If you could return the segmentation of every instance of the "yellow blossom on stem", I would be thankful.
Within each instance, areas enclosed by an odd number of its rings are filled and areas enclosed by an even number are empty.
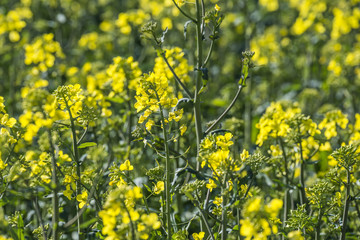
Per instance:
[[[197,233],[193,233],[192,236],[194,239],[195,240],[202,240],[205,236],[205,232],[201,232]]]
[[[83,208],[87,201],[88,195],[88,194],[85,190],[84,192],[76,196],[76,198],[79,203],[79,207],[80,209]]]
[[[207,185],[206,183],[206,187],[210,190],[211,193],[213,189],[217,187],[216,183],[211,179],[209,179],[209,183]]]
[[[134,168],[131,164],[129,160],[127,160],[122,164],[120,166],[120,171],[132,171]]]
[[[156,185],[154,187],[154,193],[156,194],[160,194],[163,190],[164,192],[164,188],[165,184],[164,186],[164,181],[158,181]]]

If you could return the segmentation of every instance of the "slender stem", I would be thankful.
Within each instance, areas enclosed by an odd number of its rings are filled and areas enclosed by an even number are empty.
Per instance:
[[[248,81],[248,82],[246,85],[247,87],[245,95],[246,95],[245,100],[244,119],[244,147],[247,148],[251,148],[252,142],[251,136],[252,132],[252,100],[251,96],[252,86],[252,81]]]
[[[350,180],[351,174],[349,170],[347,170],[347,182],[345,186],[346,186],[346,191],[345,202],[343,212],[342,223],[343,221],[341,234],[339,239],[341,240],[345,240],[346,234],[347,222],[348,218],[348,214],[350,203],[350,184],[351,184]]]
[[[243,87],[243,85],[239,85],[238,90],[234,98],[230,104],[225,110],[216,120],[205,132],[205,136],[206,135],[221,121],[231,109],[234,105],[240,95],[241,91]]]
[[[321,221],[323,214],[322,208],[320,207],[319,209],[318,218],[316,226],[315,240],[320,240],[320,231]]]
[[[244,195],[241,199],[242,200],[244,200],[247,196],[250,190],[250,188],[251,188],[255,178],[254,175],[251,179],[247,189]]]
[[[282,150],[283,157],[284,161],[285,177],[285,188],[284,205],[283,223],[283,226],[285,226],[287,218],[288,211],[289,211],[288,207],[289,203],[289,195],[288,188],[289,182],[288,173],[288,169],[287,158],[284,145],[282,140],[279,136],[278,139],[278,141]],[[284,237],[283,238],[284,240]]]
[[[195,23],[197,23],[197,20],[192,17],[181,9],[175,1],[176,0],[172,0],[174,4],[181,13]]]
[[[166,197],[165,201],[166,203],[166,207],[167,235],[167,240],[171,240],[172,236],[171,229],[172,231],[171,220],[171,201],[170,188],[171,184],[170,177],[170,157],[167,134],[165,121],[163,109],[161,104],[159,103],[160,115],[161,119],[164,138],[164,144],[166,159],[165,167],[166,177],[165,187],[166,189]],[[156,94],[157,98],[159,102],[160,102],[160,99],[157,93]]]
[[[225,192],[227,191],[226,183],[227,181],[227,174],[225,174],[222,186],[222,192],[223,198],[222,205],[221,226],[222,229],[221,240],[227,240],[227,233],[226,229],[227,225],[227,214],[226,209],[227,201],[227,197]]]
[[[80,218],[87,208],[88,206],[88,204],[92,198],[95,192],[97,183],[98,183],[99,179],[103,176],[103,172],[101,172],[96,176],[98,176],[94,181],[92,188],[91,187],[90,192],[89,194],[85,205],[78,211],[77,215],[70,220],[66,223],[64,224],[64,228],[70,227],[73,224]],[[105,169],[108,169],[109,165],[108,167]]]
[[[77,138],[75,126],[75,120],[72,115],[70,106],[69,106],[67,101],[65,100],[66,107],[68,111],[69,115],[73,141],[72,142],[73,146],[73,150],[76,166],[77,178],[78,176],[79,181],[76,181],[76,195],[80,195],[81,193],[81,173],[80,168],[79,155],[77,141],[78,143]],[[77,203],[76,205],[77,212],[78,230],[78,234],[80,239],[81,239],[80,234],[81,216],[80,218],[79,212],[79,208]],[[66,99],[64,95],[63,97],[65,99]]]
[[[165,51],[164,53],[163,51],[161,55],[168,67],[172,73],[175,79],[180,86],[181,86],[188,96],[188,97],[192,99],[193,98],[191,93],[188,89],[182,82],[181,80],[177,75],[172,67],[168,61],[168,60],[165,55]]]
[[[203,67],[205,67],[210,59],[212,53],[215,40],[212,39],[211,42],[209,50],[206,58],[203,64]]]
[[[204,212],[203,208],[202,210],[198,203],[194,202],[196,207],[198,208],[201,216],[206,228],[210,235],[210,238],[213,240],[215,240],[215,238],[213,234],[210,226],[208,222],[204,213]]]
[[[130,221],[129,225],[130,223],[131,235],[131,239],[133,240],[137,239],[135,237],[135,230],[133,222],[131,218],[130,212],[129,211],[125,205],[124,208],[126,211],[130,220]]]
[[[307,203],[307,200],[305,192],[305,182],[304,178],[305,166],[305,161],[303,155],[303,151],[301,139],[299,143],[300,151],[300,156],[301,160],[300,167],[300,203],[303,204]],[[298,129],[299,131],[301,130],[299,129]]]
[[[198,93],[201,88],[202,78],[202,73],[200,69],[202,68],[202,56],[203,52],[202,45],[202,31],[201,26],[202,14],[201,6],[199,2],[199,0],[196,0],[196,4],[197,20],[196,24],[197,40],[197,63],[196,82],[196,86],[194,100],[194,104],[195,126],[196,130],[197,150],[197,157],[200,147],[200,143],[203,136],[202,132],[201,119],[200,97]],[[198,160],[196,169],[198,172],[200,168],[200,164]]]
[[[82,135],[77,142],[77,145],[80,145],[86,135],[88,130],[88,126],[87,126],[84,131]]]
[[[103,174],[103,172],[106,172],[110,166],[113,160],[113,155],[111,149],[111,155],[108,162],[106,167],[104,171],[100,172],[95,179],[92,187],[90,190],[90,192],[85,205],[84,206],[78,213],[77,215],[70,220],[65,224],[64,223],[64,228],[70,227],[73,224],[77,221],[80,216],[84,213],[87,208],[88,204],[93,196],[96,190],[96,187],[100,178],[102,178]],[[100,170],[102,167],[99,168],[99,169]]]
[[[35,212],[39,222],[42,229],[42,232],[44,240],[47,240],[46,230],[45,229],[42,217],[41,216],[40,209],[39,211],[39,206],[37,201],[37,197],[36,196],[35,200],[31,201],[33,202],[34,209],[35,207]]]
[[[56,172],[57,166],[55,154],[55,148],[52,139],[50,130],[48,130],[50,146],[51,161],[52,173],[52,186],[53,192],[52,205],[53,209],[52,224],[52,239],[55,240],[59,239],[59,232],[58,228],[59,218],[59,204],[58,187],[59,185],[57,175],[57,170]]]

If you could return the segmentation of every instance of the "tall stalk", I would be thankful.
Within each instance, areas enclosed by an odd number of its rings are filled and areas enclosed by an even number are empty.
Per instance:
[[[344,205],[342,221],[343,221],[341,234],[339,239],[341,240],[345,240],[346,234],[347,222],[348,218],[348,214],[350,203],[350,184],[351,184],[350,180],[351,174],[349,170],[347,168],[347,181],[345,186],[346,188],[345,204]]]
[[[166,160],[165,167],[165,172],[166,176],[165,187],[166,195],[165,197],[166,207],[167,237],[168,240],[171,240],[172,236],[171,213],[171,201],[170,188],[171,184],[170,177],[170,157],[166,127],[163,109],[161,104],[159,104],[160,114],[163,132],[164,138],[164,144]],[[158,94],[156,93],[157,98],[160,103],[160,100]]]
[[[284,145],[282,140],[279,136],[278,138],[278,141],[282,151],[284,163],[285,176],[284,181],[285,188],[284,203],[284,207],[283,222],[283,226],[285,226],[287,218],[287,215],[289,211],[289,193],[288,188],[289,184],[288,167],[287,155],[286,154]],[[283,238],[284,239],[285,239],[284,235]]]
[[[317,222],[315,232],[315,240],[320,240],[320,236],[321,228],[320,230],[321,225],[321,221],[323,214],[324,213],[322,208],[320,206],[319,210]]]
[[[221,223],[222,234],[221,235],[221,240],[227,240],[227,233],[226,229],[227,225],[227,214],[226,209],[227,201],[227,197],[225,192],[227,191],[226,182],[227,184],[227,174],[225,174],[222,186],[222,190],[221,191],[223,194],[222,208]]]
[[[76,171],[78,179],[77,178],[76,185],[76,195],[80,195],[81,193],[81,178],[80,163],[79,158],[80,160],[79,153],[77,143],[77,138],[75,124],[75,120],[72,115],[70,107],[67,101],[65,101],[66,107],[68,111],[70,120],[72,136],[72,140],[73,154],[76,165]],[[81,239],[80,234],[81,217],[79,215],[79,209],[78,204],[76,204],[77,212],[77,219],[78,231],[79,239]],[[66,99],[64,95],[64,99]]]
[[[57,176],[57,170],[56,172],[57,166],[55,152],[55,148],[52,139],[50,130],[48,130],[50,146],[51,159],[52,175],[52,186],[53,191],[52,206],[53,210],[52,223],[52,239],[54,240],[58,240],[59,238],[59,232],[58,228],[59,218],[59,203],[58,188],[59,184]]]
[[[196,69],[197,67],[196,76],[196,85],[194,99],[194,105],[195,125],[196,133],[197,153],[197,157],[200,147],[200,143],[203,135],[202,131],[201,114],[200,100],[199,91],[201,89],[202,77],[202,73],[201,71],[203,58],[202,39],[202,7],[199,1],[200,0],[196,0],[196,22],[197,44],[197,50]],[[201,163],[197,162],[197,172],[200,168],[200,164]]]
[[[305,169],[306,165],[305,164],[305,160],[303,154],[303,149],[301,141],[301,139],[299,143],[300,153],[301,160],[300,165],[300,203],[302,204],[306,204],[308,203],[305,192],[305,176],[304,178],[305,173]],[[298,130],[300,133],[300,129],[298,126]],[[305,208],[308,210],[308,207]]]

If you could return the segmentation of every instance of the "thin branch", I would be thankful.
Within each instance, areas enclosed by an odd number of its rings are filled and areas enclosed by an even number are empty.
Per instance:
[[[197,23],[197,20],[192,17],[181,9],[175,1],[176,0],[172,0],[174,4],[181,13],[195,23]]]
[[[234,98],[230,104],[225,110],[211,126],[205,131],[204,135],[206,135],[221,121],[226,115],[234,105],[240,95],[241,91],[243,87],[243,85],[239,85],[238,90]]]
[[[74,217],[65,224],[64,223],[64,228],[68,228],[69,227],[77,221],[82,215],[87,208],[88,203],[89,203],[92,198],[94,194],[96,189],[97,181],[99,179],[96,179],[91,189],[85,205],[78,211],[75,217]],[[99,174],[98,177],[98,178],[103,175],[101,174]]]
[[[175,79],[178,83],[184,90],[188,96],[188,97],[192,99],[193,98],[191,93],[187,88],[182,82],[175,72],[174,70],[169,63],[168,60],[165,55],[165,51],[164,53],[163,51],[161,55],[168,67],[172,73]]]
[[[80,145],[86,134],[88,130],[88,125],[80,138],[77,143],[77,145]]]
[[[112,154],[109,159],[108,163],[104,171],[99,173],[94,181],[94,183],[91,189],[87,199],[86,203],[83,208],[81,208],[77,215],[70,220],[65,224],[64,223],[64,228],[68,228],[69,227],[76,222],[81,215],[82,215],[87,208],[88,204],[90,201],[95,192],[96,188],[96,186],[99,180],[102,176],[102,173],[107,171],[108,167],[109,168],[112,161]]]
[[[205,67],[210,59],[212,53],[215,40],[212,39],[211,42],[209,50],[206,58],[203,64],[203,68]]]
[[[35,208],[35,212],[39,222],[42,229],[42,232],[44,240],[47,240],[46,230],[44,226],[43,220],[40,212],[37,200],[37,196],[35,199],[36,200],[32,200],[34,208]]]
[[[212,240],[215,240],[215,238],[212,232],[211,227],[210,227],[208,222],[205,216],[204,212],[201,208],[198,203],[194,202],[196,206],[199,210],[201,216],[208,231]]]

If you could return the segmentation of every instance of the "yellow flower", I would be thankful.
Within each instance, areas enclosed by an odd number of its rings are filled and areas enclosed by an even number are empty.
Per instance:
[[[129,160],[127,160],[122,164],[120,166],[120,171],[132,171],[134,168],[131,164]]]
[[[220,206],[223,201],[223,198],[221,197],[215,197],[215,200],[212,202],[218,206]]]
[[[142,222],[148,226],[151,226],[154,230],[155,228],[155,230],[160,228],[161,226],[161,222],[160,222],[157,214],[155,213],[150,213],[149,215],[143,214],[141,217]]]
[[[66,187],[66,189],[63,193],[65,197],[66,196],[70,201],[72,197],[71,197],[73,192],[70,187],[70,185],[69,183]]]
[[[215,9],[217,12],[221,10],[221,9],[218,5],[217,3],[215,6]]]
[[[60,150],[58,154],[60,155],[58,157],[61,162],[70,162],[72,161],[68,154],[64,154],[62,150]]]
[[[141,192],[141,188],[139,187],[133,187],[135,188],[131,189],[125,194],[127,199],[139,199],[143,197],[143,196]]]
[[[243,236],[248,237],[245,239],[251,239],[251,238],[256,232],[253,225],[250,220],[246,218],[247,219],[240,220],[241,227],[240,230],[240,234]]]
[[[87,201],[88,195],[89,194],[85,191],[81,194],[77,195],[77,197],[76,198],[79,203],[79,207],[80,209],[83,208]]]
[[[50,176],[46,175],[41,175],[41,177],[40,177],[42,181],[48,184],[52,181],[51,180]]]
[[[16,119],[14,118],[9,118],[9,115],[8,114],[4,114],[1,118],[0,123],[1,125],[6,126],[12,128],[16,123]]]
[[[264,6],[266,9],[266,10],[270,12],[275,11],[279,8],[279,5],[278,0],[259,0],[260,5]]]
[[[203,141],[202,147],[205,149],[208,149],[212,147],[213,143],[212,141],[207,138]]]
[[[205,232],[202,232],[198,233],[193,233],[192,236],[194,239],[195,240],[202,240],[205,236]]]
[[[283,201],[280,199],[273,199],[269,204],[265,206],[265,211],[270,214],[271,217],[274,218],[276,217],[283,206]]]
[[[249,153],[245,148],[242,153],[240,155],[241,160],[244,161],[250,156]]]
[[[156,194],[160,194],[164,189],[164,182],[162,181],[158,181],[154,188],[154,193]]]
[[[146,130],[151,131],[152,127],[153,125],[154,127],[155,123],[152,119],[149,119],[145,125]]]
[[[296,230],[296,231],[289,232],[288,235],[289,240],[304,240],[304,236],[303,238],[301,231],[300,230]]]
[[[2,154],[0,150],[0,170],[6,169],[4,168],[9,164],[5,164],[2,159],[1,156],[1,155]]]
[[[183,135],[186,131],[187,130],[187,126],[183,124],[182,126],[181,124],[180,131],[180,135],[183,136]]]
[[[262,202],[260,197],[256,197],[255,199],[251,201],[249,205],[247,206],[246,211],[250,213],[252,212],[256,212],[260,210],[260,208],[261,202]]]
[[[211,179],[209,179],[209,183],[207,184],[206,185],[207,188],[211,190],[209,191],[212,192],[213,188],[216,188],[217,186],[215,182]]]

